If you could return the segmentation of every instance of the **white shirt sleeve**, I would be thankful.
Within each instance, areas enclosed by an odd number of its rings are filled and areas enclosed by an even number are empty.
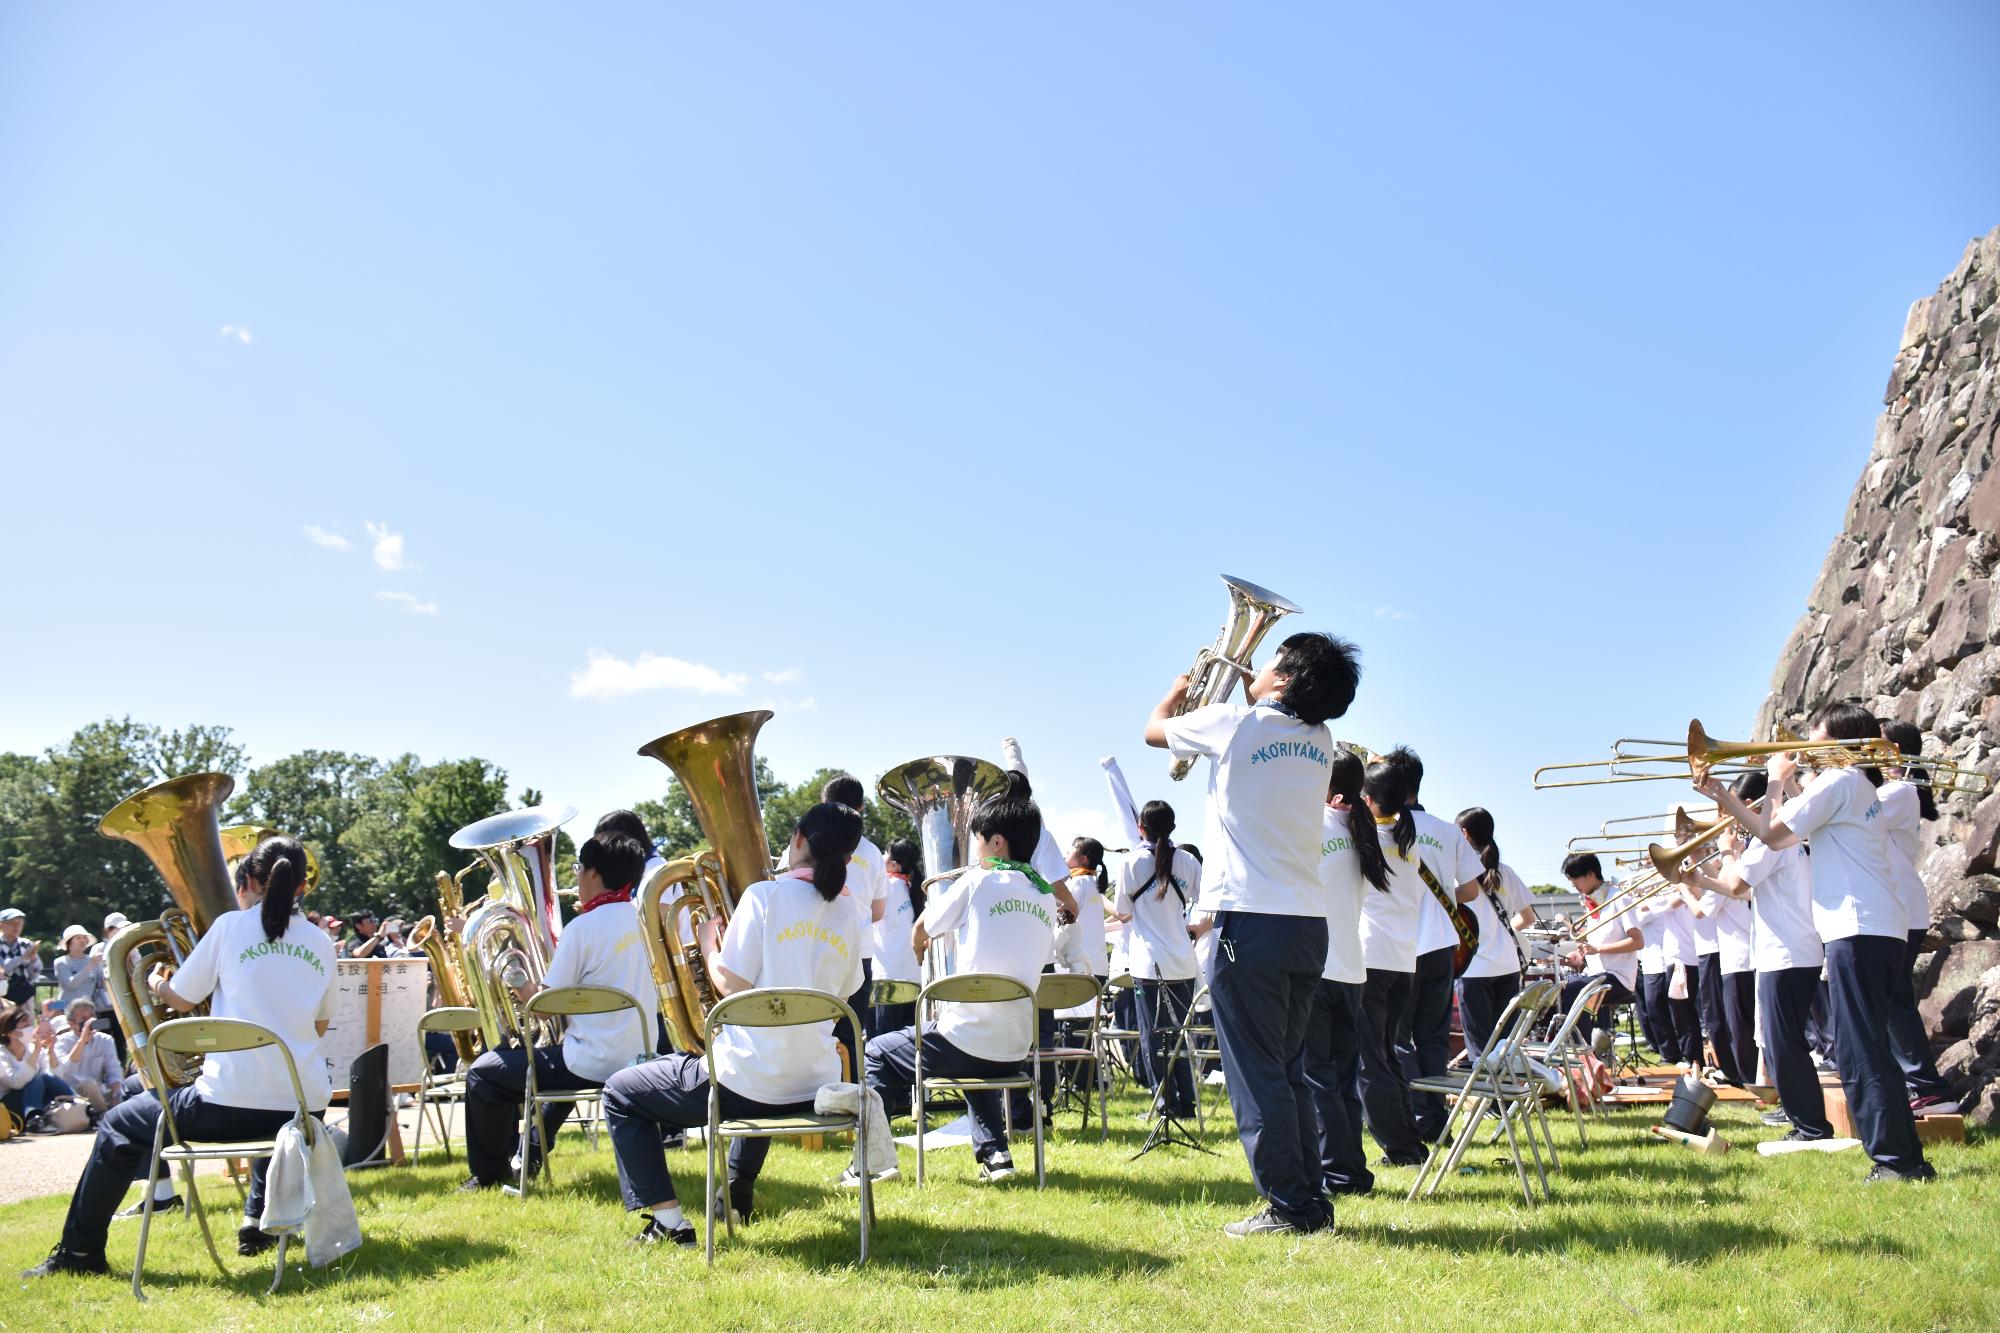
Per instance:
[[[760,980],[771,888],[756,886],[740,900],[730,919],[719,954],[721,967],[755,986]],[[859,949],[852,952],[858,961]]]
[[[1510,920],[1521,912],[1533,908],[1532,895],[1522,878],[1509,867],[1502,865],[1502,890],[1499,896]]]
[[[928,902],[920,919],[926,934],[934,938],[943,936],[954,930],[966,917],[970,894],[968,883],[979,872],[969,872],[952,881],[943,893],[935,896]]]
[[[336,1016],[339,997],[338,970],[336,965],[327,975],[325,987],[320,1003],[314,1015],[316,1020],[331,1023]]]
[[[1205,706],[1165,721],[1163,728],[1170,752],[1177,759],[1190,759],[1201,756],[1220,758],[1249,707],[1238,703],[1222,703]]]
[[[1115,877],[1116,887],[1114,898],[1114,910],[1121,916],[1132,914],[1133,909],[1135,884],[1133,870],[1134,861],[1129,858],[1121,862]]]
[[[1791,832],[1801,838],[1808,838],[1838,815],[1844,802],[1837,773],[1830,771],[1807,785],[1803,791],[1782,806],[1777,817]]]
[[[586,945],[585,932],[572,929],[564,932],[558,939],[554,955],[541,983],[545,989],[554,989],[581,984],[588,963],[583,956]]]
[[[1461,831],[1456,843],[1455,887],[1481,878],[1486,871],[1478,853]]]
[[[188,1001],[197,1003],[206,999],[213,993],[218,981],[223,930],[211,928],[198,941],[186,960],[176,969],[169,984],[176,995]]]
[[[1203,866],[1199,860],[1182,850],[1177,849],[1175,858],[1177,872],[1185,878],[1184,888],[1187,905],[1191,911],[1200,900],[1200,895]]]

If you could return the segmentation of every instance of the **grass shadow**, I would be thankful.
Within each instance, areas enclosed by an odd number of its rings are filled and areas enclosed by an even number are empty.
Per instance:
[[[878,1209],[867,1268],[889,1267],[926,1277],[930,1286],[971,1291],[1027,1285],[1048,1279],[1158,1273],[1172,1268],[1175,1255],[1105,1241],[988,1224],[936,1223],[921,1217],[886,1214]],[[782,1256],[814,1266],[856,1263],[855,1220],[850,1214],[843,1229],[806,1235],[782,1235],[766,1240],[753,1229],[740,1235],[732,1248],[766,1256]]]
[[[370,1233],[364,1222],[364,1242],[358,1250],[322,1270],[307,1267],[303,1242],[295,1240],[288,1255],[284,1283],[276,1294],[267,1298],[275,1254],[232,1261],[228,1278],[217,1276],[190,1220],[188,1267],[181,1270],[147,1267],[143,1282],[148,1291],[185,1288],[225,1288],[260,1301],[304,1297],[318,1299],[342,1282],[372,1278],[395,1284],[453,1275],[469,1265],[502,1258],[513,1252],[506,1244],[473,1238],[455,1238],[450,1246],[442,1246],[429,1238],[405,1240],[394,1234]],[[217,1247],[227,1252],[233,1240],[233,1228],[225,1227],[216,1234]]]

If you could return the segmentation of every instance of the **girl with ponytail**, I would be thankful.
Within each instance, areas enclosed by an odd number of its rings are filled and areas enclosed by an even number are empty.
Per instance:
[[[863,817],[849,805],[822,801],[801,817],[788,847],[786,870],[744,891],[724,930],[707,924],[701,934],[705,966],[720,997],[755,988],[801,988],[846,998],[863,989],[863,939],[870,916],[847,882],[847,869],[862,836]],[[616,1071],[604,1084],[603,1103],[625,1207],[647,1215],[635,1243],[693,1246],[695,1230],[682,1210],[662,1145],[662,1130],[684,1130],[706,1124],[710,1087],[708,1066],[697,1052],[681,1052]],[[833,1021],[805,1027],[722,1026],[708,1033],[724,1119],[810,1114],[817,1089],[843,1077]],[[730,1144],[728,1206],[744,1221],[754,1212],[754,1185],[768,1153],[769,1139],[736,1139]]]
[[[1138,816],[1145,842],[1125,859],[1119,877],[1114,913],[1127,925],[1126,964],[1135,984],[1134,1010],[1145,1082],[1155,1090],[1156,1105],[1176,1119],[1195,1115],[1193,1073],[1187,1061],[1169,1058],[1190,1005],[1199,968],[1188,913],[1199,900],[1202,864],[1171,840],[1177,818],[1170,804],[1156,800],[1147,802]]]
[[[1904,966],[1893,974],[1889,991],[1887,1018],[1891,1047],[1914,1102],[1925,1108],[1951,1100],[1951,1089],[1938,1072],[1915,1000],[1914,965],[1933,921],[1928,893],[1917,865],[1924,850],[1923,823],[1936,820],[1939,814],[1927,771],[1920,766],[1885,769],[1886,780],[1878,792],[1890,866],[1906,920],[1907,953]],[[1880,731],[1904,756],[1921,756],[1922,732],[1909,721],[1883,720]]]
[[[1102,980],[1109,975],[1109,958],[1106,939],[1106,911],[1112,900],[1111,881],[1103,844],[1095,838],[1075,838],[1068,862],[1071,873],[1068,884],[1077,905],[1074,924],[1071,928],[1076,944],[1073,951],[1086,965],[1080,969]]]
[[[1502,862],[1492,813],[1478,806],[1461,811],[1455,821],[1483,866],[1479,894],[1470,905],[1479,929],[1479,949],[1456,984],[1466,1043],[1475,1060],[1489,1039],[1498,1015],[1521,987],[1523,954],[1515,931],[1535,922],[1532,897],[1520,876]]]
[[[1422,905],[1429,894],[1417,873],[1416,826],[1409,805],[1407,778],[1401,765],[1380,761],[1367,765],[1360,780],[1359,801],[1368,814],[1388,871],[1388,890],[1362,892],[1359,935],[1364,972],[1358,1027],[1359,1095],[1369,1128],[1392,1166],[1420,1164],[1426,1150],[1411,1114],[1406,1074],[1392,1039],[1400,1017],[1411,1006],[1415,982],[1417,937]],[[1362,1193],[1373,1183],[1370,1175],[1355,1190]]]
[[[337,1000],[335,948],[326,934],[295,911],[306,863],[305,849],[292,837],[265,838],[237,867],[235,885],[238,910],[222,914],[212,923],[171,978],[153,987],[159,1001],[181,1014],[207,1003],[213,1016],[247,1021],[270,1031],[289,1051],[310,1112],[323,1112],[331,1092],[319,1047]],[[269,1048],[206,1054],[197,1080],[190,1086],[159,1091],[171,1100],[176,1128],[184,1139],[203,1143],[269,1139],[298,1114],[299,1102],[283,1052]],[[97,1143],[72,1197],[61,1240],[30,1276],[108,1272],[103,1248],[111,1220],[132,1181],[144,1172],[162,1110],[158,1097],[133,1095],[108,1111],[99,1122]],[[254,1162],[238,1244],[239,1254],[256,1255],[277,1242],[254,1223],[263,1215],[267,1157]],[[170,1179],[152,1183],[156,1207],[176,1204]]]

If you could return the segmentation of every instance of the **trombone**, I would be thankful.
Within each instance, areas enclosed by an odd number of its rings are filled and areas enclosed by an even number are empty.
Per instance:
[[[1678,885],[1677,873],[1682,862],[1729,830],[1737,821],[1727,815],[1699,828],[1684,813],[1676,821],[1676,846],[1664,847],[1657,842],[1650,843],[1645,853],[1651,867],[1625,884],[1592,913],[1588,913],[1571,925],[1570,939],[1578,942],[1590,931],[1624,917]],[[1720,847],[1712,849],[1697,862],[1699,867],[1722,853]],[[1616,902],[1616,910],[1607,911]]]
[[[1772,742],[1723,742],[1710,739],[1698,719],[1690,722],[1686,744],[1660,740],[1625,738],[1615,741],[1608,759],[1544,765],[1532,775],[1537,790],[1669,780],[1699,784],[1714,776],[1734,776],[1756,771],[1770,755],[1793,753],[1802,767],[1814,770],[1842,767],[1926,767],[1930,772],[1927,784],[1940,793],[1981,794],[1991,785],[1986,775],[1947,760],[1905,755],[1888,739],[1806,741],[1783,732]],[[1550,778],[1546,775],[1577,773],[1590,770],[1595,776]]]

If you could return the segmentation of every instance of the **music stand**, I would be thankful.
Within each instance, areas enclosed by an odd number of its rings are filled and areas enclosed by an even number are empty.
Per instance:
[[[1153,1090],[1152,1125],[1142,1146],[1128,1160],[1134,1161],[1156,1148],[1172,1145],[1184,1146],[1212,1156],[1218,1154],[1201,1142],[1195,1131],[1189,1130],[1183,1119],[1167,1110],[1167,1097],[1177,1066],[1182,1062],[1185,1043],[1182,1039],[1182,1029],[1186,1020],[1186,1012],[1176,1013],[1165,983],[1156,983],[1152,1048],[1156,1050],[1164,1040],[1168,1048],[1165,1063]],[[1170,1027],[1162,1021],[1165,1014],[1174,1016]],[[1141,1055],[1150,1061],[1152,1050],[1145,1050]],[[1198,1099],[1201,1089],[1193,1087],[1193,1096]]]

